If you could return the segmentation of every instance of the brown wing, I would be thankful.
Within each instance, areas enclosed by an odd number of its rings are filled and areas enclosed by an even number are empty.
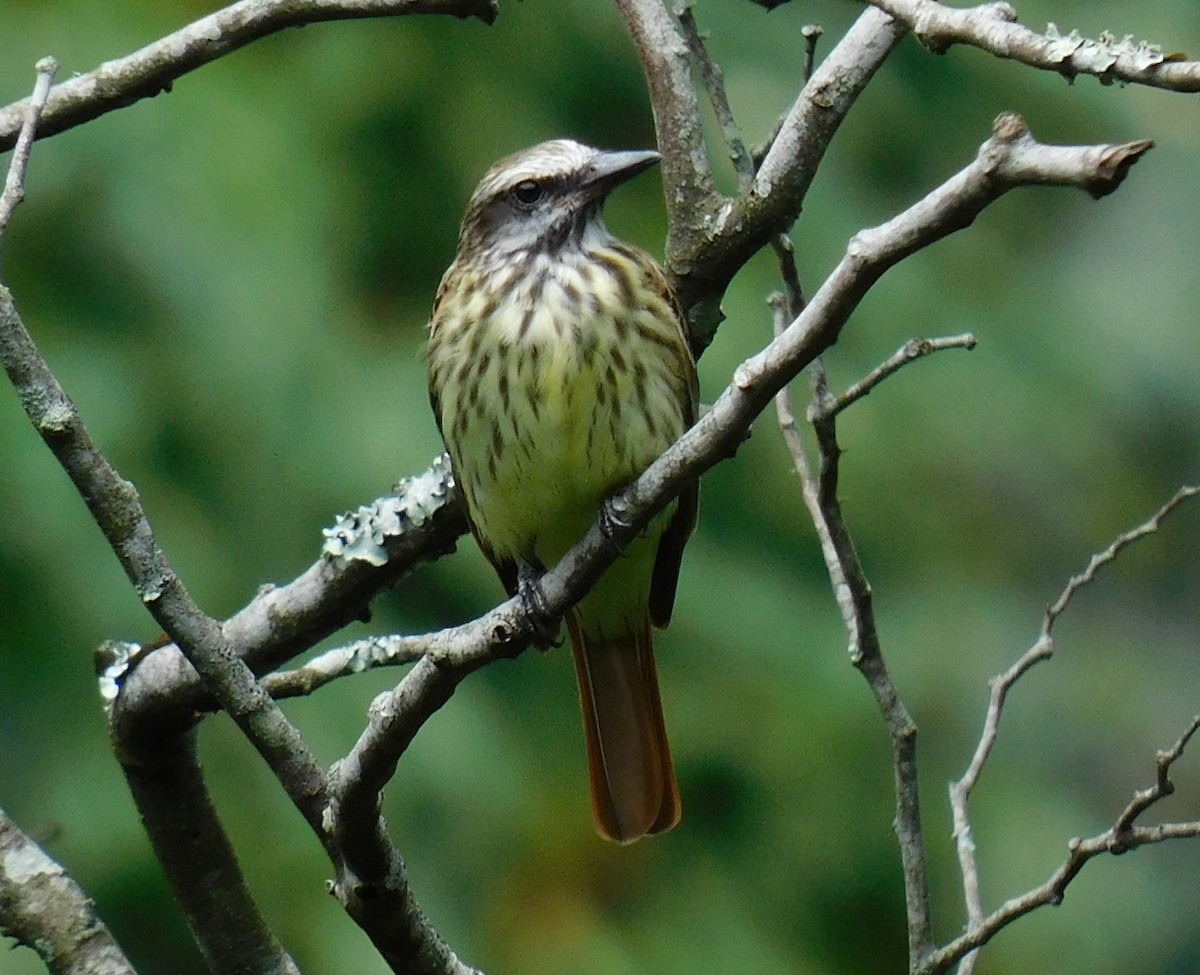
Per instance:
[[[659,628],[667,626],[672,613],[684,546],[696,526],[698,513],[698,482],[694,481],[679,494],[677,510],[660,540],[652,577],[649,608],[652,623]],[[653,262],[648,262],[663,297],[674,311],[679,336],[680,364],[687,374],[688,399],[684,406],[687,428],[691,427],[697,420],[699,398],[698,377],[686,326],[686,319],[660,268]]]
[[[698,507],[698,482],[693,482],[680,494],[678,509],[660,540],[652,577],[649,608],[651,620],[656,627],[662,628],[668,625],[672,613],[684,547],[696,524]]]

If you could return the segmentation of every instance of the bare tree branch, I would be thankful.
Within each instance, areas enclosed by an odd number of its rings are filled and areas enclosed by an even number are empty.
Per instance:
[[[50,857],[0,809],[0,931],[36,951],[52,975],[135,975],[135,971],[96,912],[94,903],[62,867]]]
[[[795,319],[803,310],[807,303],[795,260],[794,244],[788,234],[778,234],[772,241],[772,246],[779,261],[784,291],[781,295],[769,297],[768,302],[774,312],[786,314],[785,324]]]
[[[182,75],[263,37],[288,28],[325,21],[433,13],[477,18],[491,24],[497,13],[496,0],[240,0],[128,55],[109,62],[52,88],[38,137],[53,135],[114,110],[171,89],[172,83]],[[0,108],[0,151],[13,147],[25,115],[26,100]]]
[[[370,601],[421,563],[453,550],[457,538],[467,531],[460,506],[454,496],[449,466],[441,457],[427,470],[398,484],[394,497],[382,498],[340,519],[338,524],[327,531],[326,554],[288,585],[263,587],[249,604],[222,624],[222,631],[257,674],[273,669],[355,619],[368,617]],[[213,710],[214,701],[178,649],[170,645],[143,657],[120,659],[106,665],[106,672],[121,685],[110,716],[120,740],[134,742],[145,735],[152,741],[163,732],[191,725],[195,712]],[[369,535],[378,540],[370,558],[332,557],[339,549],[349,555],[363,547],[358,535]]]
[[[380,698],[359,744],[329,779],[248,666],[300,645],[317,629],[344,618],[348,606],[280,629],[270,612],[281,603],[268,592],[246,609],[245,625],[261,638],[257,661],[233,626],[223,626],[198,610],[156,542],[135,490],[105,459],[29,337],[6,290],[0,287],[0,355],[31,421],[74,482],[151,613],[201,675],[208,691],[249,736],[329,851],[338,875],[334,890],[396,971],[471,973],[441,941],[412,899],[402,862],[379,815],[379,791],[422,722],[447,700],[464,675],[490,659],[519,651],[536,627],[525,608],[512,600],[479,620],[439,635],[394,691]],[[915,250],[968,223],[991,201],[1014,186],[1046,181],[1110,190],[1149,144],[1055,150],[1037,144],[1018,121],[1005,117],[969,169],[889,224],[858,235],[836,271],[782,336],[737,371],[732,385],[708,414],[638,481],[606,503],[600,523],[542,580],[549,615],[558,615],[580,596],[649,518],[702,471],[733,451],[749,424],[785,382],[835,340],[852,309],[884,270]],[[722,272],[704,286],[717,298],[737,266],[792,220],[824,146],[863,85],[902,33],[891,20],[869,10],[813,78],[772,144],[751,189],[730,207],[722,205],[706,168],[693,89],[676,83],[689,69],[677,27],[658,0],[619,0],[646,64],[664,148],[673,233],[690,230],[680,216],[692,190],[691,231],[716,215],[720,233],[691,241],[691,258],[720,257]],[[114,102],[87,94],[77,109],[50,93],[46,118],[55,131],[162,87],[157,56],[170,53],[154,45],[120,62]],[[361,610],[375,585],[394,576],[394,569],[323,559],[302,595],[324,590],[328,566],[336,566],[347,591],[364,594],[349,610]],[[226,23],[214,35],[195,25],[170,38],[184,54],[167,61],[167,73],[181,71],[232,49]],[[868,651],[859,656],[906,757],[897,754],[898,775],[915,766],[911,759],[911,722],[879,676],[883,662]],[[160,652],[134,664],[121,678],[130,690],[160,655],[181,674],[183,667]],[[281,17],[284,4],[245,1],[212,16],[262,9]],[[913,802],[900,820],[915,819],[915,779],[897,790]],[[347,4],[304,5],[346,17]],[[778,209],[763,209],[757,193],[783,199]],[[929,933],[915,931],[912,950],[925,950]],[[811,151],[799,147],[801,133],[816,137]],[[672,262],[678,281],[688,262]],[[740,206],[747,224],[729,217]],[[259,937],[261,951],[269,955],[272,944]],[[181,728],[192,718],[175,710]],[[444,500],[432,510],[454,510]]]
[[[908,361],[904,349],[838,400],[827,388],[823,370],[814,362],[814,403],[809,414],[816,432],[821,461],[819,473],[811,469],[786,396],[777,398],[777,412],[801,479],[805,501],[816,527],[836,598],[849,633],[851,660],[863,672],[886,719],[893,747],[897,802],[896,826],[904,869],[909,932],[910,968],[916,970],[933,949],[923,837],[921,832],[915,750],[916,729],[899,697],[883,659],[874,622],[870,590],[836,497],[840,454],[834,425],[836,413]],[[1007,156],[1007,148],[1030,138],[1022,121],[1008,114],[997,119],[992,140],[982,148],[975,164],[884,228],[858,234],[848,253],[853,256],[876,233],[900,250],[921,245],[922,235],[896,225],[920,213],[942,213],[936,224],[947,233],[959,219],[973,219],[967,210],[952,218],[943,208],[985,190],[993,179],[1025,178],[1037,171],[1039,180],[1054,183],[1065,177],[1098,196],[1117,185],[1130,164],[1150,148],[1148,143],[1084,150],[1082,154],[1061,153],[1050,147],[1038,147],[1023,159]],[[840,275],[837,269],[794,324],[781,332],[773,344],[786,340],[790,331],[821,306],[824,291]],[[955,337],[948,346],[969,345],[968,337]],[[974,189],[963,193],[958,181],[973,183]],[[777,329],[781,303],[776,301]]]
[[[257,749],[326,848],[340,876],[336,890],[349,911],[396,970],[424,975],[468,975],[472,970],[461,964],[421,913],[406,883],[401,859],[390,843],[382,852],[385,863],[368,897],[359,896],[361,885],[350,877],[374,872],[374,862],[347,864],[325,828],[329,801],[327,776],[298,732],[262,687],[219,623],[203,613],[193,601],[157,543],[135,488],[118,473],[91,439],[76,408],[54,376],[19,317],[8,290],[0,284],[0,358],[30,420],[78,490],[148,610],[204,680],[205,686]],[[166,744],[144,736],[137,741],[149,754],[128,741],[118,740],[123,763],[148,762]],[[177,873],[171,879],[184,885],[202,882],[202,876]],[[254,957],[266,960],[275,956],[273,944],[262,944]],[[194,928],[197,939],[208,946],[216,934]],[[210,906],[229,909],[227,902],[219,901]],[[177,811],[187,823],[187,807]],[[188,919],[210,916],[193,912]],[[176,887],[181,899],[189,895]]]
[[[1124,811],[1119,816],[1113,828],[1114,839],[1110,852],[1119,854],[1135,847],[1137,843],[1127,845],[1126,839],[1134,836],[1137,829],[1135,822],[1140,815],[1160,800],[1174,793],[1174,785],[1169,776],[1171,767],[1182,755],[1190,740],[1200,728],[1200,714],[1196,714],[1182,735],[1170,749],[1156,753],[1156,781],[1152,786],[1136,792]],[[1169,832],[1179,835],[1198,835],[1197,823],[1169,824]]]
[[[676,15],[686,43],[699,73],[721,129],[726,148],[738,178],[739,192],[747,191],[754,174],[755,166],[732,111],[725,88],[722,70],[712,59],[708,52],[693,13],[690,0],[681,0],[676,7]]]
[[[674,218],[667,250],[668,272],[692,324],[694,344],[703,349],[710,341],[720,319],[718,304],[731,278],[750,257],[793,223],[835,131],[881,64],[906,33],[906,27],[875,9],[866,10],[836,45],[807,82],[765,154],[750,189],[734,200],[711,197],[690,221],[685,217],[676,229]],[[654,93],[655,65],[642,61]],[[676,187],[670,178],[665,181],[668,201]]]
[[[1084,839],[1072,839],[1068,844],[1068,856],[1044,884],[1008,901],[961,936],[928,955],[915,970],[913,975],[939,975],[968,953],[983,945],[1012,922],[1038,908],[1061,903],[1067,887],[1090,860],[1105,853],[1117,855],[1143,846],[1175,839],[1200,837],[1200,820],[1141,827],[1133,825],[1135,818],[1174,790],[1168,776],[1170,767],[1182,754],[1188,742],[1200,727],[1200,714],[1197,714],[1171,749],[1158,753],[1156,760],[1156,785],[1137,792],[1119,815],[1113,827],[1098,835]]]
[[[260,681],[269,694],[276,699],[309,695],[332,681],[381,667],[398,666],[415,662],[428,654],[434,653],[438,641],[437,634],[415,636],[381,635],[358,640],[344,646],[326,651],[295,670],[264,675]]]
[[[818,358],[809,366],[814,385],[813,404],[810,411],[819,449],[819,473],[814,473],[796,426],[786,387],[776,395],[777,416],[802,485],[803,497],[817,531],[830,580],[849,636],[849,650],[852,663],[866,678],[887,725],[892,748],[896,798],[895,829],[900,848],[905,887],[910,963],[911,969],[933,948],[926,857],[920,814],[916,754],[916,727],[899,695],[884,659],[874,616],[871,589],[853,543],[837,494],[840,451],[836,436],[836,411],[830,408],[831,399],[822,363]],[[779,333],[783,318],[776,313],[776,329]]]
[[[920,824],[915,759],[915,729],[883,663],[871,605],[871,594],[837,499],[837,475],[840,453],[833,424],[837,414],[908,362],[943,348],[974,348],[974,337],[964,335],[932,340],[914,339],[839,398],[829,393],[819,359],[813,365],[816,391],[808,418],[817,430],[821,461],[820,476],[814,473],[797,426],[787,386],[776,395],[777,417],[822,548],[833,589],[850,637],[852,658],[867,677],[887,720],[893,743],[897,789],[896,831],[900,840],[909,913],[910,967],[915,968],[932,948],[931,929],[923,838]],[[782,296],[773,296],[777,335],[786,321]],[[877,664],[863,669],[864,647],[868,655],[879,656]]]
[[[88,436],[76,409],[42,359],[17,314],[8,290],[0,286],[0,356],[31,420],[78,489],[149,610],[204,679],[205,685],[255,746],[329,852],[341,878],[372,872],[370,863],[354,863],[351,873],[326,830],[329,801],[326,775],[299,734],[259,684],[218,623],[196,608],[156,543],[135,489],[117,473]],[[399,855],[389,844],[385,852],[386,865],[368,897],[361,897],[358,882],[343,878],[335,888],[343,904],[396,970],[427,975],[469,975],[473,970],[459,962],[419,910],[405,880]]]
[[[205,957],[216,971],[292,975],[297,969],[264,924],[246,888],[234,856],[209,805],[192,753],[190,735],[186,743],[173,737],[178,752],[192,759],[193,779],[175,776],[170,789],[161,788],[165,770],[177,771],[180,761],[161,761],[166,742],[156,741],[154,758],[130,748],[120,753],[136,801],[147,795],[158,799],[140,807],[144,822]],[[122,480],[90,440],[74,406],[41,357],[20,320],[7,290],[0,284],[0,355],[30,419],[69,475],[105,533],[134,584],[151,610],[175,582],[171,568],[157,547],[131,484]],[[50,57],[39,63],[37,84],[0,203],[0,231],[23,194],[23,180],[34,130],[57,66]],[[176,631],[216,629],[179,590],[167,595],[163,623]],[[178,790],[179,781],[191,781],[197,788]],[[175,611],[189,615],[177,628]],[[166,798],[169,808],[166,818],[159,816]],[[87,951],[72,956],[87,960]]]
[[[663,155],[661,166],[668,219],[667,262],[669,272],[683,264],[676,252],[687,249],[683,242],[703,233],[723,198],[717,191],[709,167],[698,98],[693,85],[688,45],[662,0],[616,0],[616,5],[634,42],[645,73],[656,125],[658,145]],[[692,296],[679,291],[680,300],[691,316]]]
[[[1042,629],[1042,639],[1049,639],[1051,630],[1058,617],[1063,613],[1078,590],[1093,580],[1098,570],[1114,560],[1126,547],[1144,537],[1157,531],[1162,520],[1188,499],[1200,493],[1200,486],[1185,486],[1181,488],[1147,520],[1133,529],[1120,535],[1104,550],[1093,555],[1083,572],[1073,577],[1058,598],[1047,610]]]
[[[1164,53],[1160,46],[1107,33],[1092,41],[1073,31],[1064,36],[1051,24],[1044,35],[1016,23],[1017,11],[1007,2],[990,3],[968,8],[954,8],[932,0],[863,0],[907,25],[924,45],[936,53],[943,53],[956,43],[976,47],[1002,58],[1012,59],[1031,67],[1060,73],[1070,80],[1080,75],[1093,75],[1106,85],[1114,82],[1138,84],[1180,92],[1200,92],[1200,62],[1188,59],[1183,54]]]
[[[1002,116],[974,163],[916,205],[884,226],[857,234],[844,259],[801,314],[775,341],[736,370],[734,380],[706,415],[633,484],[610,498],[599,522],[541,581],[547,617],[555,620],[579,598],[650,518],[691,480],[735,450],[748,427],[781,386],[834,341],[856,303],[886,269],[914,250],[968,224],[981,209],[1007,190],[1027,182],[1060,181],[1069,172],[1062,158],[1044,174],[1026,156],[1041,157],[1042,150],[1015,116]],[[526,646],[537,625],[519,599],[512,599],[471,623],[433,635],[429,652],[394,690],[377,701],[370,725],[338,772],[336,789],[344,816],[359,823],[417,730],[448,698],[464,675],[495,658],[514,654]],[[1130,161],[1149,147],[1140,143],[1125,147],[1083,147],[1063,152],[1076,158],[1075,185],[1091,187],[1105,158],[1122,153]],[[347,831],[347,841],[374,842],[364,830]],[[1123,176],[1123,170],[1108,175],[1114,184]]]
[[[191,598],[156,541],[135,487],[118,473],[90,437],[77,410],[49,368],[20,319],[9,292],[0,285],[0,358],[30,420],[76,487],[150,613],[179,646],[224,706],[260,749],[292,793],[305,796],[310,818],[319,822],[319,810],[310,805],[312,778],[322,776],[319,767],[270,698],[258,687],[251,672],[236,655],[217,622],[204,614]]]
[[[1183,486],[1147,520],[1134,528],[1117,536],[1109,546],[1093,555],[1083,571],[1073,576],[1055,601],[1047,608],[1038,639],[1008,670],[992,679],[984,726],[975,751],[962,777],[948,786],[953,820],[953,829],[968,915],[968,935],[983,930],[987,920],[982,901],[974,838],[968,811],[969,800],[995,745],[1008,693],[1017,681],[1036,664],[1050,658],[1054,652],[1053,627],[1078,590],[1093,581],[1099,569],[1113,561],[1125,548],[1157,530],[1163,519],[1188,499],[1200,494],[1200,486]],[[1118,838],[1128,833],[1135,817],[1171,790],[1166,773],[1196,729],[1194,724],[1171,752],[1159,755],[1159,777],[1156,789],[1140,795],[1145,802],[1139,806],[1132,802],[1113,829]],[[971,953],[962,959],[958,975],[968,975],[973,970],[977,954]]]
[[[58,66],[54,58],[46,56],[36,64],[37,77],[33,93],[27,102],[15,148],[0,197],[0,237],[1,239],[13,212],[24,196],[24,179],[32,145]]]
[[[911,338],[895,353],[866,376],[828,403],[821,405],[822,416],[810,415],[810,421],[838,414],[858,400],[866,396],[881,382],[907,364],[938,351],[954,348],[973,350],[977,343],[972,332],[958,335],[932,339],[922,338]]]
[[[155,540],[135,488],[114,469],[89,436],[75,406],[58,383],[21,322],[8,291],[0,285],[0,357],[30,419],[77,488],[145,605],[165,631],[170,633],[211,690],[266,759],[309,821],[319,825],[323,774],[302,741],[222,635],[219,624],[202,613],[189,596]],[[127,742],[122,761],[153,764]],[[213,930],[194,929],[198,940],[207,950]],[[196,874],[175,874],[172,879],[185,885],[196,884]],[[263,943],[256,957],[272,957],[277,947]],[[177,886],[176,891],[185,901],[187,894]],[[227,923],[239,929],[231,916]],[[229,908],[222,900],[216,906]]]
[[[157,859],[167,877],[207,964],[214,973],[244,975],[297,975],[298,968],[274,936],[255,903],[234,852],[210,798],[196,754],[195,735],[186,733],[161,737],[156,748],[142,747],[134,753],[119,751],[121,767]]]

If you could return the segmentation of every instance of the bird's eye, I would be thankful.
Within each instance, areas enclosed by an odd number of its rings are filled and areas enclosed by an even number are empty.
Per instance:
[[[545,189],[543,184],[533,180],[523,180],[512,189],[512,197],[517,204],[524,208],[530,208],[537,204],[543,197]]]

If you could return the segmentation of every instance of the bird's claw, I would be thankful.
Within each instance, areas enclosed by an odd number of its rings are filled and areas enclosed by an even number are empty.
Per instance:
[[[599,517],[599,526],[602,534],[607,541],[615,545],[615,540],[618,534],[628,529],[630,523],[625,514],[626,505],[619,495],[607,497],[601,502]]]
[[[541,649],[548,649],[561,643],[559,622],[549,611],[545,595],[540,582],[543,571],[525,562],[521,562],[518,567],[517,594],[531,629],[534,645]]]

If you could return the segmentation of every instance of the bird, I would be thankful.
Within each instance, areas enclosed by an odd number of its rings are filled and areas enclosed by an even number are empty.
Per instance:
[[[482,178],[466,206],[455,257],[442,278],[430,317],[427,355],[430,398],[472,534],[511,595],[537,593],[536,580],[586,534],[608,496],[631,482],[697,420],[698,380],[684,317],[659,264],[647,253],[617,239],[604,225],[602,209],[609,192],[660,161],[657,151],[607,151],[559,138],[500,159]],[[652,521],[565,616],[578,680],[595,826],[600,836],[624,844],[671,829],[680,819],[680,797],[665,728],[650,630],[670,622],[684,547],[696,524],[698,497],[694,482]]]

